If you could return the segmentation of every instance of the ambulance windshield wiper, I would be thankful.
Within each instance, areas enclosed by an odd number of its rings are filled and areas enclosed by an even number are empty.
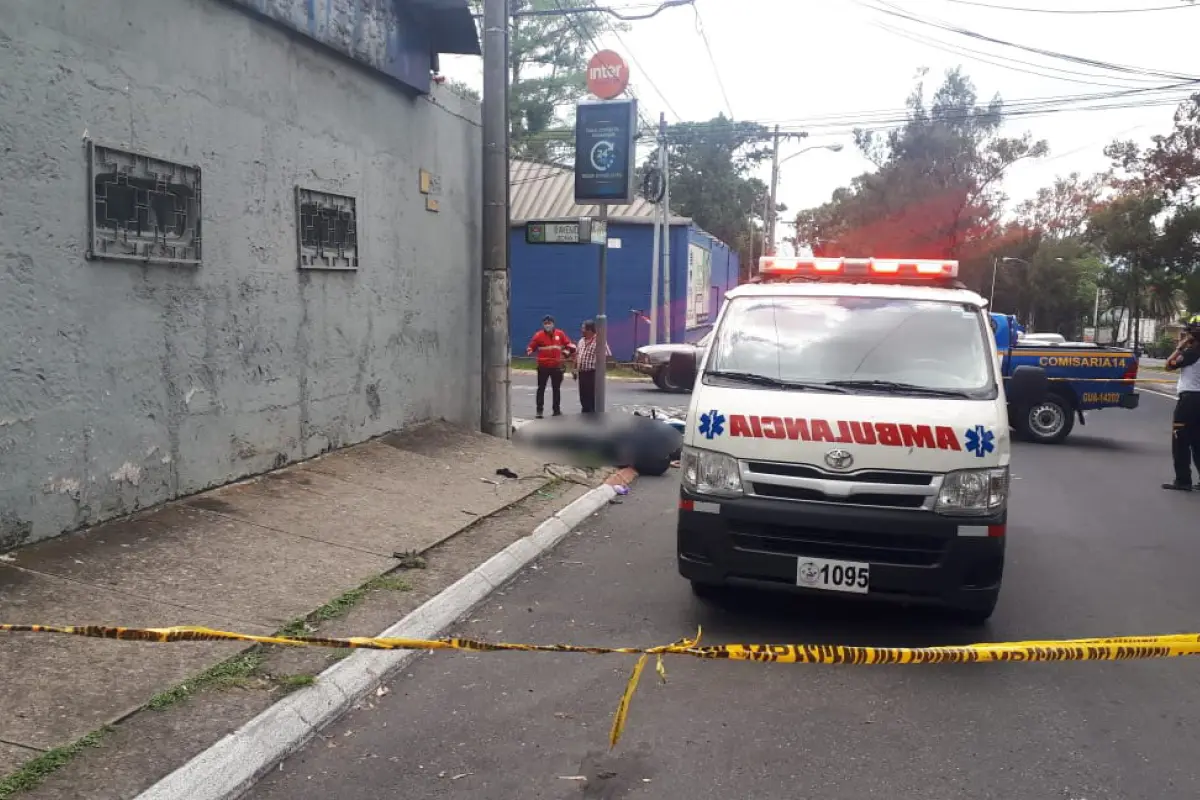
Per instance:
[[[931,388],[908,383],[880,380],[831,380],[828,385],[850,389],[867,389],[896,394],[919,394],[942,397],[966,398],[971,396],[968,393],[960,390]]]
[[[846,389],[827,383],[782,380],[759,374],[741,371],[709,371],[704,374],[708,377],[714,377],[754,384],[773,388],[799,390],[811,390],[838,393],[846,393]]]

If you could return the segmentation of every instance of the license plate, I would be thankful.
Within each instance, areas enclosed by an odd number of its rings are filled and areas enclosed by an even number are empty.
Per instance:
[[[869,589],[869,580],[870,564],[864,563],[804,557],[798,559],[796,583],[798,587],[830,591],[856,593],[867,593]]]

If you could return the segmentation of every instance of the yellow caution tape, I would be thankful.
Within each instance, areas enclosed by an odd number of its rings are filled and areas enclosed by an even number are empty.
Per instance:
[[[388,650],[462,650],[479,652],[506,651],[640,655],[618,704],[610,734],[610,747],[615,747],[623,733],[631,703],[649,655],[656,656],[656,673],[666,682],[663,655],[789,664],[905,665],[912,664],[951,664],[997,662],[1116,661],[1200,655],[1200,633],[1058,640],[1041,640],[930,647],[886,647],[791,644],[750,644],[700,645],[700,630],[695,638],[655,647],[602,647],[489,642],[465,638],[416,639],[377,637],[342,638],[263,636],[198,627],[134,628],[99,626],[57,626],[0,624],[0,633],[46,633],[131,641],[164,642],[231,640],[287,646]]]

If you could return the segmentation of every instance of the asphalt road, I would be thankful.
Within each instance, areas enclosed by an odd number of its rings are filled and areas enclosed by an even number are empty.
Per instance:
[[[261,800],[358,800],[362,798],[456,798],[526,800],[574,798],[879,798],[1047,800],[1192,800],[1200,795],[1199,660],[1092,663],[830,667],[669,660],[669,683],[660,686],[649,669],[632,706],[625,738],[613,754],[605,753],[610,720],[632,661],[628,657],[522,653],[424,654],[379,697],[352,713],[265,779],[251,796]],[[1167,446],[1171,400],[1147,394],[1140,410],[1097,413],[1062,446],[1017,445],[1006,584],[997,614],[983,633],[954,626],[935,613],[751,595],[723,608],[696,601],[674,568],[675,477],[639,480],[623,503],[608,508],[460,625],[455,633],[495,640],[648,646],[675,640],[703,626],[705,641],[910,645],[1196,631],[1200,604],[1200,495],[1165,493],[1158,485],[1170,476]]]
[[[606,383],[606,408],[610,411],[622,411],[628,413],[638,410],[647,411],[653,407],[674,413],[685,412],[690,396],[686,394],[669,394],[658,389],[648,380],[611,380]],[[513,417],[532,419],[536,411],[536,373],[513,370],[511,397]],[[578,383],[567,374],[562,385],[562,409],[565,414],[578,414],[580,410],[578,390]],[[545,410],[548,415],[552,408],[551,389],[546,387]]]

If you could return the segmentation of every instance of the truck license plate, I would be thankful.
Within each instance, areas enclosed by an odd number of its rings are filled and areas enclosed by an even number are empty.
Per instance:
[[[801,557],[797,563],[797,575],[796,582],[798,587],[830,591],[857,593],[867,593],[869,589],[869,579],[870,565],[866,563],[850,562],[835,560]]]

